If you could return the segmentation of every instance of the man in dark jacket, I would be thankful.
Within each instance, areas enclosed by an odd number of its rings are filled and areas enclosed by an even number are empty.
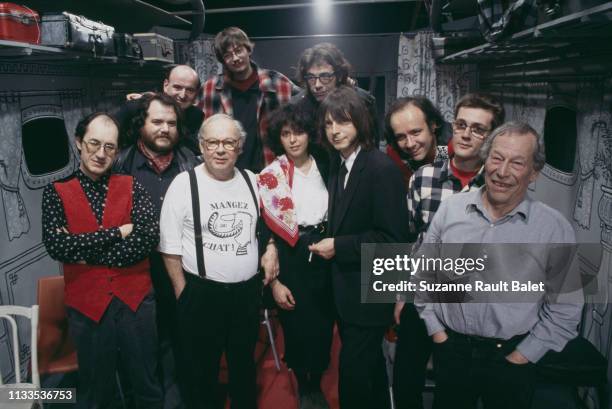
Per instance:
[[[142,97],[127,134],[133,144],[123,150],[119,154],[113,168],[114,172],[133,175],[151,195],[157,219],[159,219],[162,203],[168,187],[176,175],[197,165],[199,161],[189,149],[179,143],[184,136],[181,109],[177,102],[166,94],[146,95]],[[157,301],[159,338],[160,342],[160,364],[167,408],[181,407],[181,401],[176,382],[175,359],[172,352],[172,337],[176,332],[174,326],[174,313],[175,303],[171,285],[158,252],[153,252],[150,257],[151,263],[151,274]]]
[[[321,104],[322,123],[320,132],[326,134],[326,144],[334,149],[328,184],[329,197],[328,214],[328,237],[310,246],[309,251],[331,261],[333,294],[338,316],[338,326],[342,343],[339,361],[339,400],[341,409],[384,409],[390,407],[387,376],[381,345],[386,328],[391,323],[392,313],[389,304],[361,303],[362,278],[361,273],[361,245],[365,243],[402,243],[408,240],[407,228],[408,217],[404,186],[400,171],[387,156],[373,147],[371,122],[364,102],[351,87],[339,87],[331,92]]]

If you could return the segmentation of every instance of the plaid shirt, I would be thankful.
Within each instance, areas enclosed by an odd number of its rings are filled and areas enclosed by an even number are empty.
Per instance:
[[[294,84],[284,75],[276,71],[260,68],[256,64],[251,63],[257,72],[260,94],[257,105],[257,119],[259,135],[263,143],[267,134],[268,122],[268,115],[275,109],[282,104],[286,103],[290,100],[292,95],[297,94],[301,89]],[[223,113],[233,116],[233,107],[230,87],[225,84],[223,75],[219,75],[209,78],[202,87],[202,93],[198,107],[204,112],[204,117],[207,118],[217,113]],[[274,158],[264,142],[265,149],[266,163],[268,163]]]
[[[411,233],[417,234],[419,242],[443,200],[456,193],[469,191],[477,189],[484,184],[484,168],[483,166],[467,185],[462,188],[459,180],[452,172],[449,165],[449,159],[437,161],[430,165],[426,165],[418,169],[412,176],[409,182],[407,199],[409,214],[409,225]]]

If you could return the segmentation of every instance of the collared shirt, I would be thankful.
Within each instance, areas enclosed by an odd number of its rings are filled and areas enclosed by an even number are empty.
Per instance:
[[[550,303],[546,295],[542,295],[538,302],[512,303],[418,303],[420,293],[416,293],[416,303],[430,335],[448,328],[460,333],[491,338],[507,339],[520,334],[529,334],[517,345],[517,350],[532,362],[536,362],[550,349],[560,351],[568,341],[577,335],[577,326],[580,320],[583,303],[575,301]],[[424,237],[424,243],[569,243],[575,243],[575,234],[569,222],[557,211],[540,202],[526,197],[516,208],[500,219],[493,221],[483,204],[482,197],[486,190],[483,186],[480,190],[456,194],[442,202]],[[529,260],[515,260],[509,268],[513,275],[507,279],[537,279],[549,272],[547,255],[539,253],[538,257],[542,264],[534,263],[529,264]],[[416,279],[421,277],[417,272]]]
[[[164,197],[173,179],[181,172],[175,155],[169,167],[164,170],[161,174],[157,174],[152,168],[147,159],[138,149],[135,149],[133,160],[131,164],[131,168],[128,173],[135,177],[138,182],[143,185],[151,197],[155,210],[156,217],[159,218]]]
[[[356,149],[350,154],[348,158],[344,159],[340,154],[341,160],[341,165],[339,166],[345,165],[347,169],[347,173],[344,179],[344,188],[346,188],[350,175],[351,170],[356,159],[358,155],[361,150],[361,146],[359,144]]]
[[[103,265],[111,267],[125,267],[136,263],[146,258],[157,243],[159,239],[158,221],[149,195],[141,184],[134,180],[133,185],[131,219],[134,226],[132,233],[122,239],[119,227],[103,228],[91,233],[74,234],[66,233],[62,230],[68,226],[62,202],[52,183],[46,186],[43,193],[42,209],[43,241],[49,254],[53,259],[66,263],[75,263],[82,261],[92,265]],[[78,178],[92,210],[99,225],[101,226],[110,176],[106,175],[95,181],[86,176],[80,169],[72,176]]]
[[[296,167],[294,168],[293,181],[291,192],[293,197],[298,226],[315,226],[322,222],[327,220],[328,202],[328,192],[324,181],[320,173],[314,158],[310,156],[311,165],[309,170],[305,174]]]
[[[475,190],[484,184],[483,166],[479,171],[466,186],[462,188],[460,180],[453,174],[449,163],[450,159],[436,161],[432,164],[423,166],[416,171],[412,176],[409,182],[407,199],[409,215],[409,226],[411,233],[418,234],[420,240],[428,227],[436,212],[440,206],[440,203],[455,193]]]

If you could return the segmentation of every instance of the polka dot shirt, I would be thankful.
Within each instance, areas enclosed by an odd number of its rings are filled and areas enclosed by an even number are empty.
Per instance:
[[[67,222],[62,202],[52,183],[46,186],[43,193],[42,209],[43,241],[49,254],[53,259],[66,263],[76,263],[82,261],[94,265],[104,265],[112,267],[120,267],[132,265],[146,258],[156,246],[159,240],[159,225],[151,199],[149,195],[141,184],[134,180],[132,196],[133,202],[131,216],[134,226],[132,233],[122,240],[119,227],[101,228],[95,232],[79,234],[71,234],[64,231],[67,226]],[[94,213],[99,225],[101,224],[108,188],[109,175],[104,176],[97,181],[92,180],[78,169],[73,176],[78,179],[85,193],[91,208]]]

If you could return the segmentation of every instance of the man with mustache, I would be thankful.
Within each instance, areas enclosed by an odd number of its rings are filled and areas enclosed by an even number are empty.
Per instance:
[[[505,114],[502,104],[489,95],[472,93],[462,97],[455,107],[455,119],[452,125],[453,130],[452,143],[455,152],[450,157],[419,168],[410,178],[408,192],[408,203],[410,232],[420,241],[442,201],[458,192],[474,190],[483,184],[483,162],[479,155],[479,150],[492,130],[503,122]],[[398,338],[394,368],[394,393],[398,409],[423,408],[422,393],[424,388],[426,365],[431,353],[432,342],[427,335],[424,323],[419,317],[413,304],[409,304],[399,301],[396,305],[394,313],[395,321],[399,325]],[[419,137],[411,135],[415,145]]]
[[[140,100],[131,122],[127,135],[132,143],[118,154],[113,170],[118,173],[133,175],[142,184],[152,197],[156,217],[158,220],[164,198],[172,180],[180,173],[191,169],[199,164],[199,160],[180,141],[185,138],[181,107],[177,101],[166,94],[146,94]],[[152,279],[156,295],[158,313],[157,318],[160,345],[159,352],[162,380],[167,408],[181,407],[181,398],[178,390],[175,353],[177,355],[176,340],[175,299],[170,282],[159,253],[155,251],[150,254]]]
[[[43,241],[50,257],[63,263],[65,286],[65,302],[67,309],[69,328],[77,350],[79,385],[77,395],[77,408],[106,408],[112,405],[116,390],[115,375],[118,367],[128,367],[137,407],[162,409],[163,395],[155,372],[157,367],[157,332],[155,324],[156,306],[152,289],[148,255],[159,241],[159,225],[149,194],[133,176],[109,174],[118,150],[118,125],[107,113],[97,112],[82,119],[76,127],[75,141],[80,153],[80,166],[73,176],[50,184],[44,189],[42,207]]]
[[[181,138],[181,143],[188,148],[196,155],[200,155],[199,146],[197,139],[198,132],[203,120],[203,115],[200,109],[194,105],[200,88],[200,81],[197,72],[191,67],[187,65],[177,65],[170,69],[167,73],[162,85],[162,93],[175,100],[179,107],[182,114],[182,124],[185,129],[185,138]],[[131,126],[131,120],[139,112],[140,99],[144,95],[153,95],[153,92],[147,92],[143,94],[135,93],[127,95],[128,101],[113,114],[120,124],[121,135],[127,133]]]
[[[244,31],[237,27],[228,27],[216,35],[214,43],[215,54],[218,60],[223,66],[223,74],[210,77],[203,85],[200,106],[206,118],[218,113],[224,113],[233,117],[242,124],[247,134],[246,140],[236,164],[238,168],[258,172],[273,160],[274,155],[263,143],[267,134],[268,116],[278,106],[289,101],[292,95],[300,91],[288,78],[279,72],[258,67],[251,58],[254,46]]]

